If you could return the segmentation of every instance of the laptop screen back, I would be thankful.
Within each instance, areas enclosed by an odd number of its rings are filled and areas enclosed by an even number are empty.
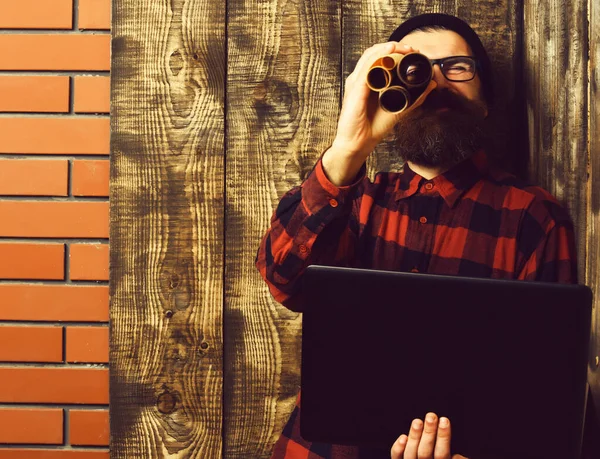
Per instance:
[[[424,417],[430,411],[449,418],[452,424],[452,452],[475,458],[577,458],[580,446],[586,385],[586,372],[591,316],[591,290],[583,286],[495,280],[312,266],[305,272],[303,288],[307,299],[303,318],[301,435],[309,441],[389,448],[400,434],[408,432],[412,419]]]

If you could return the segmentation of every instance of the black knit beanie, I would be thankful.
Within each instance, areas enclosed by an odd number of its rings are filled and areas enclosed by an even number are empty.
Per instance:
[[[411,32],[418,28],[430,26],[441,26],[457,33],[467,42],[479,64],[478,70],[482,86],[483,94],[489,106],[493,103],[493,88],[491,62],[484,47],[475,31],[464,21],[454,16],[440,13],[423,14],[410,18],[398,26],[394,32],[390,35],[389,41],[399,41]]]

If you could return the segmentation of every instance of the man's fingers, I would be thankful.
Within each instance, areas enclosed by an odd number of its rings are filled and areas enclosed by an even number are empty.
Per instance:
[[[417,459],[417,455],[419,443],[423,432],[423,422],[419,419],[414,419],[412,422],[411,427],[409,432],[404,455],[404,459]]]
[[[450,423],[448,418],[443,417],[439,419],[437,434],[433,458],[436,459],[451,459],[450,450],[451,452],[451,428]]]
[[[419,419],[413,419],[408,436],[402,435],[397,439],[391,449],[391,459],[468,459],[460,455],[455,455],[451,457],[451,428],[449,419],[445,417],[440,418],[434,413],[428,413],[425,418],[425,423]]]
[[[431,458],[433,454],[438,430],[438,417],[433,413],[428,413],[425,418],[424,426],[417,453],[417,458]]]
[[[407,436],[403,434],[396,441],[393,445],[391,449],[391,459],[403,459],[403,453],[404,453],[407,441]]]
[[[405,54],[409,53],[418,52],[420,51],[416,49],[404,44],[396,43],[398,42],[392,42],[397,44],[394,51],[392,52],[397,53]]]

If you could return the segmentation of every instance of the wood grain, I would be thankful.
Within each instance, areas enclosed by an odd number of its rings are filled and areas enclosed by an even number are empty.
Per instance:
[[[158,457],[215,458],[222,456],[222,347],[224,176],[224,105],[225,15],[222,4],[209,0],[172,0],[168,2],[153,1],[115,0],[113,14],[111,221],[111,381],[111,454],[113,458],[154,458]]]
[[[600,426],[600,369],[595,359],[600,359],[600,140],[599,136],[600,132],[600,31],[600,0],[592,0],[589,4],[589,53],[590,59],[589,68],[590,72],[589,79],[589,169],[590,173],[587,183],[588,209],[587,242],[586,253],[587,251],[586,282],[594,291],[594,306],[592,318],[592,335],[590,345],[590,357],[588,377],[595,405],[596,427]],[[600,443],[600,431],[596,431],[596,435]],[[597,451],[600,456],[600,444]]]
[[[225,435],[224,456],[228,458],[268,458],[294,406],[299,388],[300,340],[300,316],[275,303],[254,266],[254,260],[261,237],[269,226],[270,217],[281,196],[293,186],[299,185],[333,138],[338,113],[340,45],[339,2],[329,0],[289,0],[249,1],[233,0],[229,2],[228,41],[227,118],[227,161],[226,260],[225,293]]]
[[[344,45],[343,70],[345,78],[351,72],[363,51],[374,43],[385,42],[398,25],[410,17],[425,13],[443,13],[456,15],[470,24],[479,35],[492,61],[496,91],[496,103],[491,107],[488,122],[493,133],[492,142],[494,149],[490,154],[495,162],[514,172],[521,173],[523,168],[519,166],[519,152],[523,153],[526,146],[525,133],[516,121],[522,101],[519,95],[519,87],[521,15],[520,4],[517,0],[488,1],[478,1],[476,8],[470,0],[444,0],[433,2],[425,0],[371,0],[367,1],[355,0],[345,0],[343,10],[343,41]],[[393,135],[379,145],[369,161],[369,174],[371,178],[377,170],[398,170],[402,165],[402,160],[393,153]]]
[[[598,191],[600,172],[600,150],[597,138],[600,127],[597,99],[599,53],[598,48],[599,2],[595,0],[589,3],[584,0],[569,2],[545,0],[535,3],[525,2],[524,11],[525,82],[530,144],[530,174],[533,180],[556,196],[568,209],[574,221],[578,246],[579,281],[590,286],[595,293],[588,377],[595,405],[595,413],[588,413],[586,443],[594,451],[590,457],[598,457],[600,447],[597,440],[600,423],[600,380],[595,359],[600,355],[598,301],[599,287],[598,276],[600,248],[598,244],[598,229],[600,222],[600,195]],[[591,59],[588,72],[588,50]]]
[[[545,0],[536,3],[524,2],[524,69],[530,145],[529,171],[531,180],[548,191],[567,207],[575,223],[578,248],[580,280],[585,281],[586,252],[585,247],[587,216],[586,182],[587,176],[588,121],[587,54],[587,0],[568,2],[553,0]]]

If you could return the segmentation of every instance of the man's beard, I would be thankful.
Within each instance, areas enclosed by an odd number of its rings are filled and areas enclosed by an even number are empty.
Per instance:
[[[473,102],[455,94],[446,89],[432,91],[421,106],[403,116],[396,126],[396,152],[406,161],[410,161],[421,166],[437,167],[448,169],[469,157],[475,152],[484,146],[486,136],[484,126],[484,108],[482,103]],[[441,108],[449,109],[437,112]]]

